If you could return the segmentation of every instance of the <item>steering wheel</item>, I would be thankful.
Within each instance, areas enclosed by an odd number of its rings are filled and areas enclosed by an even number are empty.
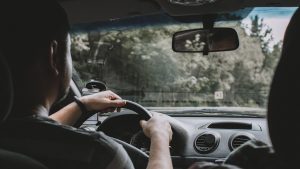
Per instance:
[[[112,131],[115,134],[114,128],[111,128],[112,122],[125,122],[124,125],[128,122],[136,122],[137,124],[133,123],[132,125],[128,126],[130,129],[134,130],[139,127],[138,121],[143,120],[149,120],[153,115],[145,108],[137,103],[133,102],[134,101],[125,100],[127,104],[120,108],[124,108],[130,110],[136,113],[136,114],[129,112],[118,113],[114,113],[105,119],[102,123],[97,129],[97,131],[103,132],[109,136],[124,147],[131,159],[135,168],[146,168],[148,163],[149,156],[145,152],[138,148],[126,142],[120,137],[116,135],[111,135]],[[188,142],[188,130],[189,128],[179,121],[174,118],[170,117],[166,115],[166,117],[170,124],[172,128],[173,134],[173,139],[172,139],[174,150],[173,148],[173,153],[177,153],[178,155],[182,155],[179,153],[183,152]],[[78,123],[79,127],[83,123]],[[127,118],[121,118],[125,116]],[[123,130],[123,128],[120,129]]]
[[[135,168],[146,168],[147,166],[148,161],[149,157],[146,153],[135,147],[123,141],[112,137],[112,139],[122,145],[127,152],[131,159],[133,163]],[[134,101],[124,100],[126,101],[126,105],[120,108],[125,108],[131,110],[135,112],[139,115],[141,119],[145,120],[149,120],[152,116],[152,114],[145,108],[137,103],[133,102]],[[98,129],[101,131],[101,125]]]
[[[141,119],[145,120],[149,120],[152,116],[152,114],[145,108],[139,104],[135,102],[127,100],[125,100],[126,102],[125,106],[124,106],[120,108],[125,108],[133,111],[137,113],[141,118]]]

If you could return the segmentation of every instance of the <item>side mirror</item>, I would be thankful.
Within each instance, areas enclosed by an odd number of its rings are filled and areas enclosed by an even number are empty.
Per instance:
[[[237,33],[234,29],[230,28],[214,28],[210,29],[198,29],[188,30],[177,32],[173,35],[172,46],[173,50],[176,52],[202,52],[207,53],[209,52],[228,51],[237,49],[239,46],[239,41]]]

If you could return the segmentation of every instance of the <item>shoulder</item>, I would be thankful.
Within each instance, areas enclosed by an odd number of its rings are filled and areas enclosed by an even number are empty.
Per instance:
[[[37,117],[39,118],[16,120],[6,125],[6,132],[0,133],[7,138],[10,143],[15,139],[18,143],[21,140],[31,140],[30,143],[34,142],[36,144],[29,144],[25,147],[32,146],[38,152],[37,145],[41,146],[39,154],[48,156],[49,152],[54,152],[56,158],[66,158],[70,161],[74,161],[86,164],[95,168],[131,169],[133,165],[127,153],[122,146],[108,136],[101,132],[93,132],[62,125],[46,117]],[[48,154],[44,154],[46,148],[48,153]]]
[[[91,159],[91,166],[96,166],[100,168],[113,169],[134,169],[132,162],[122,145],[114,141],[113,139],[106,135],[102,132],[94,132],[78,130],[76,131],[83,135],[86,136],[84,137],[88,136],[90,141],[89,141],[92,146],[93,144],[93,149],[94,151]],[[98,160],[101,159],[103,160]]]

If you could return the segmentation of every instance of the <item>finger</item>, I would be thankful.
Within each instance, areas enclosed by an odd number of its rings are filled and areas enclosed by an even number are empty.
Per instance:
[[[106,91],[110,94],[111,98],[111,99],[115,100],[116,99],[121,99],[121,97],[113,92],[111,91]]]
[[[173,131],[172,133],[171,131],[169,140],[172,141],[173,137]]]
[[[112,107],[121,107],[126,105],[126,101],[122,100],[110,100],[109,102],[109,106]]]
[[[157,112],[151,111],[150,114],[151,112],[152,116],[158,116],[160,114]]]
[[[113,92],[113,96],[116,98],[114,99],[122,99],[120,96],[114,93]]]
[[[140,123],[141,127],[144,128],[145,128],[145,127],[147,123],[145,120],[141,120]]]

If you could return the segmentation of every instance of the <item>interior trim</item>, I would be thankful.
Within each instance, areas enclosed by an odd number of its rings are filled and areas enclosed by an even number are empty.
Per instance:
[[[70,84],[70,88],[73,92],[75,96],[79,97],[83,96],[82,95],[80,91],[73,80],[71,80]]]

